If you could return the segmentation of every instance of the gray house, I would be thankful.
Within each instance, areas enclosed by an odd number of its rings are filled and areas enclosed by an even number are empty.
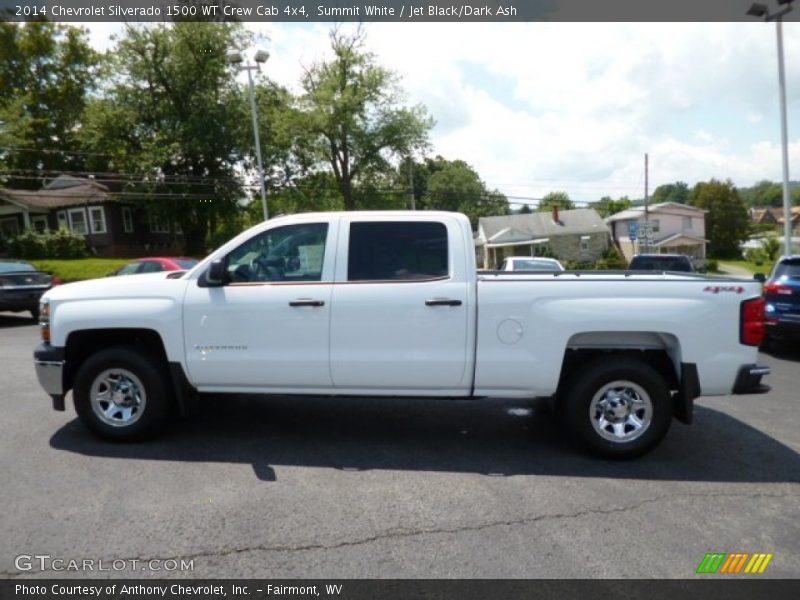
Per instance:
[[[480,218],[475,242],[479,268],[494,269],[508,256],[533,256],[546,254],[554,256],[561,261],[594,262],[603,256],[609,247],[610,233],[607,225],[594,209],[554,210],[546,212]]]

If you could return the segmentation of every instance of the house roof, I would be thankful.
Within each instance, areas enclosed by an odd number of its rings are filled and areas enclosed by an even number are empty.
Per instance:
[[[0,188],[0,198],[18,206],[31,209],[51,209],[71,206],[102,203],[112,201],[108,188],[104,185],[90,179],[74,177],[67,175],[60,175],[48,183],[41,190],[19,190],[4,188]]]
[[[559,210],[559,223],[554,223],[551,212],[545,212],[489,217],[483,217],[479,219],[479,228],[488,244],[499,244],[530,241],[537,239],[569,234],[579,234],[608,233],[608,228],[599,215],[594,209]]]
[[[659,246],[671,243],[677,240],[686,240],[700,244],[701,243],[707,243],[708,240],[704,238],[684,233],[675,233],[653,241],[653,246]]]
[[[648,207],[648,212],[652,214],[682,214],[687,211],[698,213],[698,216],[709,211],[688,205],[674,202],[664,202],[662,203],[653,204]],[[623,220],[631,220],[643,218],[644,210],[643,206],[628,209],[614,214],[606,218],[606,222],[613,222]]]

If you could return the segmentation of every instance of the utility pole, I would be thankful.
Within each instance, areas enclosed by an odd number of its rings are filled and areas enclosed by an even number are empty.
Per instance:
[[[408,171],[409,183],[410,205],[412,211],[416,210],[415,205],[415,198],[413,180],[413,161],[411,157],[409,157],[409,164]]]
[[[648,195],[648,177],[649,173],[648,154],[645,152],[644,159],[645,172],[644,175],[644,212],[645,218],[644,236],[645,253],[647,253],[649,249],[649,218]]]

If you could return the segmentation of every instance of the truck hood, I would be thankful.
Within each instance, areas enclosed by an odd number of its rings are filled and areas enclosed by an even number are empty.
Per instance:
[[[167,277],[175,272],[160,272],[150,274],[110,277],[88,280],[60,285],[53,288],[44,295],[43,299],[56,302],[99,299],[130,298],[175,297],[185,288],[187,280],[182,278],[172,279]]]

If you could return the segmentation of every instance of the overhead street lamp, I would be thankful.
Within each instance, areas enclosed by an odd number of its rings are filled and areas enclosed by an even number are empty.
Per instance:
[[[759,3],[752,4],[746,14],[758,18],[764,18],[765,22],[776,21],[778,61],[782,138],[783,191],[784,233],[785,255],[792,255],[792,234],[789,186],[788,141],[787,113],[782,26],[782,17],[792,10],[792,0],[777,0],[779,5],[784,6],[775,13],[770,13],[766,5]]]
[[[265,177],[262,160],[258,121],[259,123],[252,71],[260,71],[260,66],[269,59],[269,53],[260,49],[255,53],[254,58],[255,64],[245,63],[241,53],[235,52],[227,54],[227,61],[236,67],[240,71],[246,71],[248,76],[251,108],[252,119],[255,143],[257,163],[260,184],[264,221],[268,219],[268,213],[265,182]]]

